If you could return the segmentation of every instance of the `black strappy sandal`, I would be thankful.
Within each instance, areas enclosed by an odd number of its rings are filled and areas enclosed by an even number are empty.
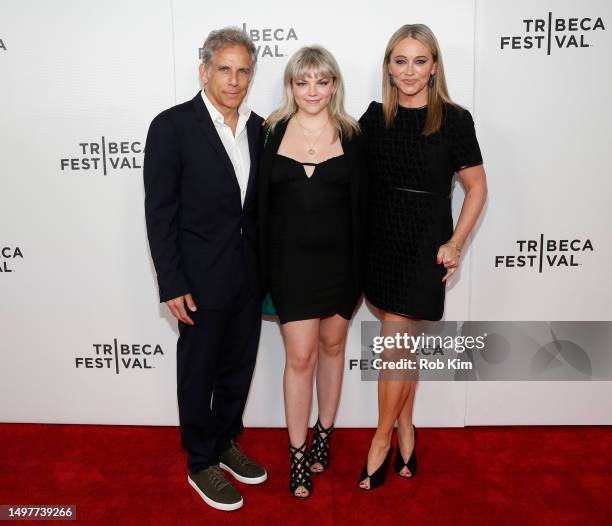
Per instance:
[[[307,446],[307,442],[298,448],[292,446],[289,441],[289,450],[291,463],[290,470],[290,480],[289,482],[290,490],[296,498],[307,498],[312,492],[312,482],[310,469],[309,456],[306,446]],[[295,492],[300,486],[304,487],[308,492],[308,495],[304,496],[297,495]],[[302,456],[298,457],[301,452]]]
[[[334,427],[332,424],[329,428],[324,428],[318,418],[315,425],[312,429],[313,435],[312,445],[310,455],[310,460],[311,472],[317,474],[323,473],[329,467],[330,445],[330,440]],[[323,467],[322,471],[312,471],[312,464],[318,463]]]

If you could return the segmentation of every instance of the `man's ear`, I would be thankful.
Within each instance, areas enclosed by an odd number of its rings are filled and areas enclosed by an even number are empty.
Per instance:
[[[207,72],[206,67],[203,63],[199,65],[199,73],[203,83],[206,84],[208,81],[208,76]]]

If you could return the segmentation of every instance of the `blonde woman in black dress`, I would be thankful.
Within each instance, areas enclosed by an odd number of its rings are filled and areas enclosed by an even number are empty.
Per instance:
[[[436,38],[426,25],[403,25],[391,38],[386,49],[383,64],[383,104],[372,102],[360,121],[367,148],[369,184],[368,251],[364,282],[364,294],[382,320],[382,336],[400,332],[417,333],[416,323],[420,320],[440,320],[443,314],[446,282],[457,272],[463,246],[478,219],[486,198],[487,190],[481,155],[470,113],[451,101],[447,90],[441,54]],[[363,489],[373,489],[384,482],[393,450],[391,442],[393,428],[397,422],[398,447],[394,463],[395,471],[402,477],[410,478],[416,474],[416,430],[411,422],[417,379],[394,380],[381,373],[378,385],[379,413],[378,424],[358,485]],[[465,189],[465,200],[455,229],[451,212],[451,185],[455,172]]]
[[[316,46],[299,49],[288,62],[284,76],[284,100],[282,106],[267,118],[266,137],[259,174],[260,249],[264,280],[279,316],[286,352],[284,379],[284,394],[291,463],[290,472],[290,490],[297,497],[307,497],[312,490],[311,473],[322,473],[329,465],[329,445],[339,401],[344,365],[344,354],[348,325],[361,293],[360,272],[360,218],[364,216],[359,202],[364,163],[359,145],[359,124],[344,111],[342,78],[336,61],[326,49]],[[312,448],[308,448],[307,435],[315,376],[318,402],[318,418],[313,430]]]

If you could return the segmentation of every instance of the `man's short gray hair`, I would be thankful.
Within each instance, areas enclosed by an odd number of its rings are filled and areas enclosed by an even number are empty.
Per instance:
[[[255,45],[246,33],[237,27],[225,27],[220,29],[211,31],[205,41],[203,46],[202,55],[202,62],[208,71],[211,64],[214,53],[220,49],[228,46],[241,45],[251,54],[251,68],[254,69],[257,61],[257,54]]]

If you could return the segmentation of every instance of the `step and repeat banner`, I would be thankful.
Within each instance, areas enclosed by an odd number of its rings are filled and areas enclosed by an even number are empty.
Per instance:
[[[210,30],[233,24],[245,30],[256,43],[259,60],[247,101],[253,110],[266,117],[280,102],[283,70],[290,55],[303,45],[322,44],[336,56],[345,78],[347,110],[358,119],[372,100],[380,100],[380,68],[387,39],[401,24],[419,22],[428,24],[440,40],[451,97],[473,112],[489,182],[488,202],[465,253],[459,278],[448,287],[445,320],[540,321],[554,333],[556,322],[611,320],[612,294],[606,265],[612,258],[610,232],[612,179],[606,156],[612,128],[610,54],[612,7],[607,1],[438,1],[430,3],[394,0],[339,2],[312,1],[305,10],[277,0],[254,3],[241,0],[213,7],[198,0],[108,0],[102,3],[72,0],[0,1],[0,292],[3,306],[0,321],[0,421],[176,425],[176,323],[159,301],[144,225],[142,170],[144,142],[150,120],[162,110],[191,98],[201,89],[197,71],[202,43]],[[423,426],[558,423],[612,423],[612,383],[603,381],[548,382],[482,381],[421,382],[414,417]],[[244,421],[251,426],[284,426],[282,396],[283,346],[277,322],[264,320],[258,362]],[[364,381],[356,363],[362,354],[361,322],[376,319],[363,304],[350,327],[344,385],[338,422],[339,426],[373,426],[376,422],[376,383]],[[453,212],[457,219],[464,195],[460,184],[454,185]]]
[[[612,72],[609,64],[612,51],[612,3],[603,0],[573,1],[518,0],[511,2],[477,1],[474,103],[478,133],[488,175],[489,199],[470,248],[469,318],[473,320],[550,321],[537,340],[555,343],[549,357],[551,369],[592,370],[595,378],[603,364],[596,351],[577,368],[570,342],[584,339],[576,326],[568,332],[566,321],[608,321],[612,319],[612,282],[607,273],[612,256],[611,213],[612,171],[606,159],[612,130]],[[466,417],[467,424],[491,423],[495,424],[612,423],[612,382],[467,382]],[[612,356],[610,330],[599,339],[606,357]]]

